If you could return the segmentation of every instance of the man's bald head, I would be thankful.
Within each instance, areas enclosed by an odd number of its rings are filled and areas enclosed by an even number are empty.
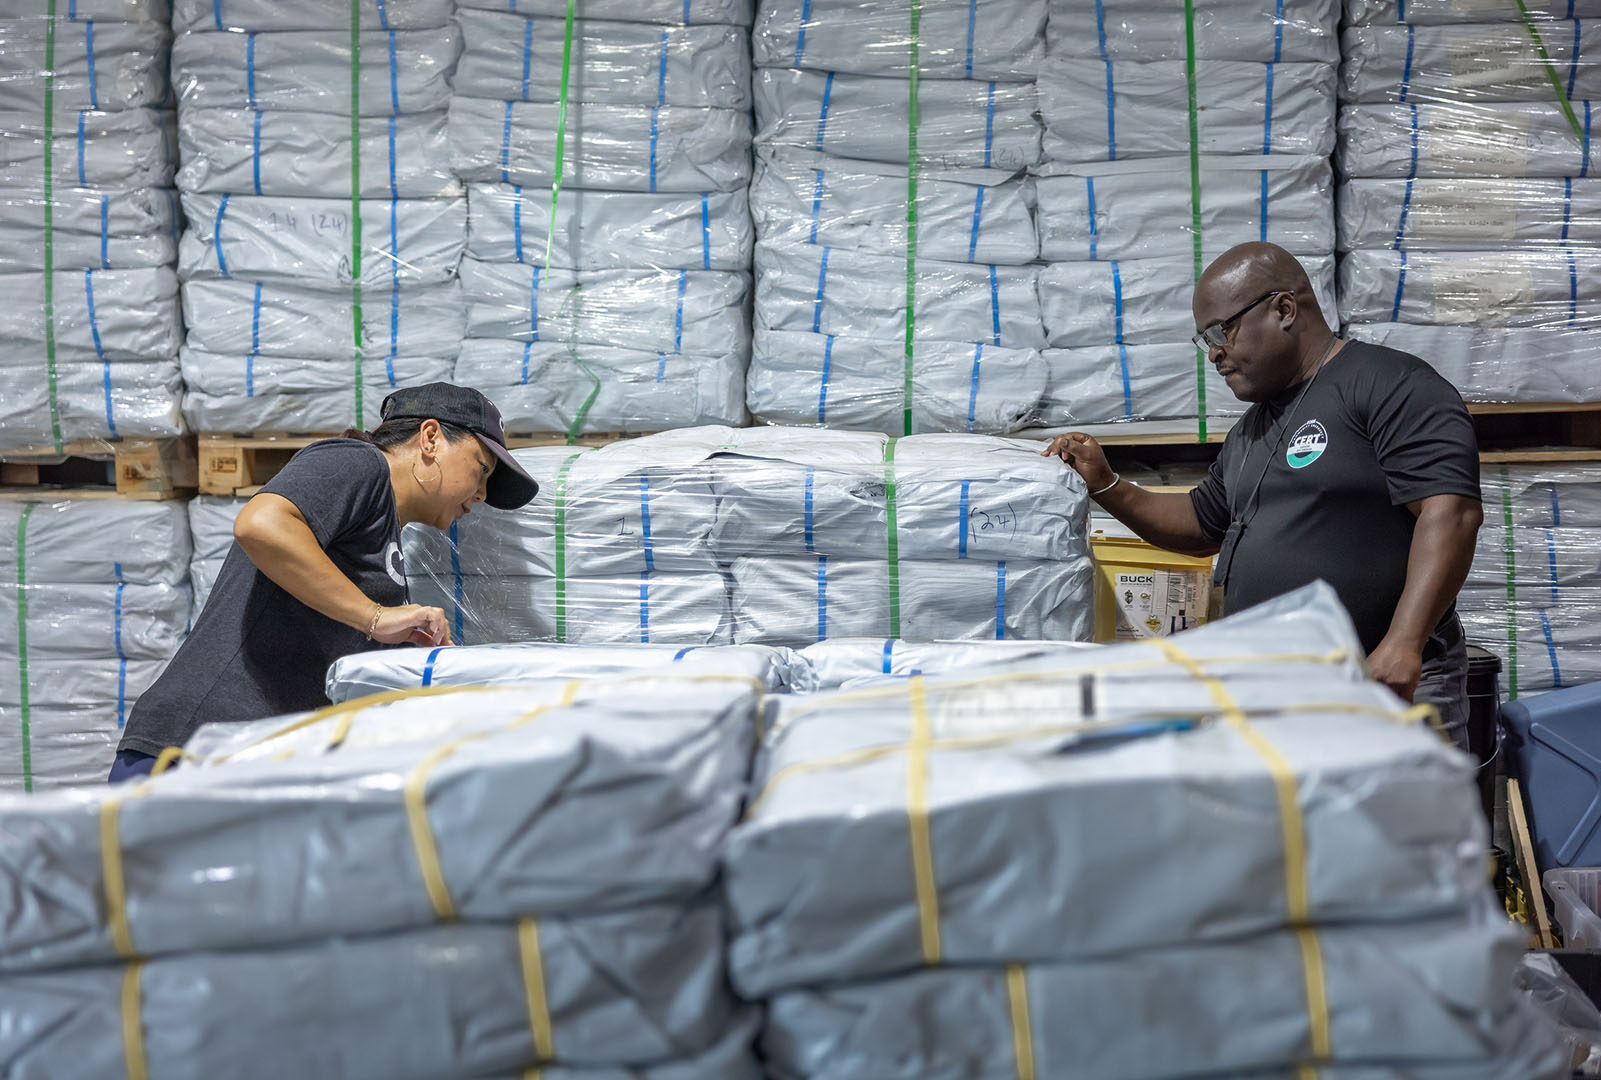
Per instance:
[[[1232,247],[1207,267],[1197,283],[1191,305],[1198,332],[1219,326],[1225,335],[1224,344],[1209,344],[1208,356],[1238,398],[1253,402],[1272,399],[1315,367],[1331,336],[1305,269],[1287,250],[1269,243],[1255,242]]]
[[[1274,244],[1263,242],[1250,242],[1233,247],[1214,260],[1201,275],[1195,290],[1195,311],[1198,328],[1226,317],[1239,307],[1270,291],[1283,290],[1292,293],[1301,304],[1316,303],[1310,280],[1300,262],[1286,250]],[[1210,308],[1214,302],[1225,310],[1220,314],[1205,319],[1202,312],[1203,299]]]

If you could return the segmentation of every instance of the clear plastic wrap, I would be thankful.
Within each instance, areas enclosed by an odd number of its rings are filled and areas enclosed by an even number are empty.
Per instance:
[[[450,380],[455,369],[452,359],[370,355],[363,362],[362,417],[354,416],[353,361],[348,357],[339,360],[209,353],[185,347],[179,354],[184,383],[183,416],[193,430],[222,432],[260,430],[327,432],[354,425],[368,431],[380,422],[382,399],[397,387]]]
[[[1544,100],[1507,103],[1346,105],[1339,111],[1339,150],[1335,162],[1343,175],[1354,177],[1585,177],[1601,168],[1601,147],[1585,143],[1572,129],[1553,94]],[[1576,101],[1571,104],[1582,126],[1591,109],[1588,102]]]
[[[58,104],[48,126],[41,110],[0,111],[0,160],[7,162],[8,174],[30,184],[44,174],[46,130],[50,131],[51,155],[50,183],[57,188],[83,187],[126,188],[172,186],[176,161],[173,112],[142,108],[113,112],[77,111]]]
[[[1413,179],[1347,179],[1340,184],[1338,207],[1339,244],[1342,250],[1361,248],[1426,249],[1482,249],[1496,242],[1523,249],[1531,246],[1601,248],[1601,179],[1581,178],[1419,178]]]
[[[1382,322],[1347,326],[1346,333],[1350,337],[1382,344],[1421,357],[1442,373],[1471,402],[1586,402],[1594,399],[1595,349],[1592,330],[1582,327],[1571,329],[1552,327],[1527,328]]]
[[[761,144],[809,149],[838,157],[906,165],[909,140],[909,83],[902,79],[830,74],[809,70],[760,68],[754,75],[757,139]],[[1039,162],[1041,130],[1036,114],[1035,85],[928,79],[919,81],[917,145],[919,166],[940,169],[995,168],[1011,172]]]
[[[132,22],[85,19],[57,21],[54,30],[52,97],[57,106],[77,109],[118,111],[143,107],[159,107],[166,102],[169,89],[165,75],[169,35],[165,26],[155,21]],[[0,75],[0,111],[35,112],[43,109],[48,19],[27,16],[0,18],[0,53],[6,60]]]
[[[1047,372],[1046,389],[1038,407],[1037,426],[1048,428],[1132,421],[1188,419],[1204,415],[1210,419],[1240,417],[1250,405],[1237,399],[1213,366],[1200,356],[1190,342],[1145,345],[1109,345],[1064,349],[1046,349],[1041,353]]]
[[[270,356],[351,360],[353,351],[352,338],[354,303],[350,289],[327,285],[277,283],[267,284],[222,279],[189,281],[183,288],[184,320],[188,327],[188,346],[199,351],[241,356]],[[452,283],[399,290],[373,289],[362,296],[361,342],[364,362],[382,364],[386,355],[404,353],[416,356],[452,358],[460,345],[465,318],[459,285]]]
[[[1187,159],[1138,159],[1072,167],[1046,166],[1035,183],[1041,257],[1050,261],[1143,259],[1191,254],[1195,216],[1188,184],[1174,184],[1174,177],[1188,172]],[[1324,157],[1247,156],[1205,156],[1200,159],[1200,225],[1208,259],[1239,243],[1266,240],[1299,255],[1326,255],[1334,248],[1332,176]]]
[[[133,23],[142,22],[169,23],[171,15],[171,0],[72,0],[70,12],[66,13],[65,23],[83,21],[124,22]],[[18,0],[10,6],[19,16],[41,18],[49,11],[47,0]]]
[[[194,614],[198,619],[227,555],[234,545],[233,524],[248,499],[218,496],[198,496],[188,502],[188,516],[193,542],[193,555],[187,572],[192,591]]]
[[[1092,6],[1072,0],[1050,0],[1047,39],[1051,56],[1094,61],[1184,61],[1187,54],[1187,26],[1193,26],[1195,57],[1205,60],[1335,63],[1339,57],[1339,42],[1333,30],[1339,20],[1339,0],[1228,0],[1195,7],[1191,24],[1175,12],[1135,0],[1104,0]]]
[[[1547,62],[1562,81],[1565,94],[1576,101],[1601,96],[1601,65],[1594,60],[1600,39],[1594,28],[1577,19],[1539,23],[1538,38],[1521,23],[1513,22],[1442,26],[1371,26],[1346,28],[1342,38],[1346,60],[1341,70],[1340,97],[1345,102],[1384,103],[1438,102],[1464,104],[1476,102],[1551,101],[1555,95],[1547,71]]]
[[[1083,642],[978,640],[958,642],[913,643],[897,639],[861,638],[833,638],[812,644],[797,654],[808,667],[809,691],[831,690],[886,678],[903,678],[915,675],[932,676],[970,672],[986,666],[1027,659],[1050,657],[1070,659],[1067,654],[1094,647]]]
[[[1422,26],[1462,23],[1517,22],[1522,18],[1520,5],[1508,5],[1500,0],[1344,0],[1346,19],[1352,25],[1407,24]],[[1538,19],[1585,19],[1601,17],[1601,3],[1596,0],[1526,0],[1524,7]]]
[[[1188,155],[1191,146],[1187,69],[1184,61],[1096,63],[1052,58],[1043,69],[1039,86],[1041,115],[1045,123],[1044,156],[1054,162],[1080,162]],[[1335,67],[1331,64],[1271,64],[1202,59],[1195,66],[1197,148],[1201,154],[1273,154],[1327,156],[1335,146]]]
[[[583,9],[586,18],[640,22],[662,25],[722,24],[750,27],[753,17],[754,0],[588,0]],[[461,9],[507,10],[508,6],[524,15],[562,19],[566,10],[566,0],[457,0]]]
[[[385,30],[404,31],[447,27],[453,11],[453,0],[407,0],[403,3],[381,0],[358,0],[354,5],[330,5],[324,0],[172,0],[172,20],[175,30],[257,31],[316,30],[348,33],[352,11],[358,12],[361,27]]]
[[[354,94],[364,117],[385,117],[444,110],[450,95],[449,79],[461,44],[455,27],[385,32],[376,25],[359,36],[359,50],[353,53],[350,33],[286,30],[247,34],[198,31],[179,35],[173,45],[174,86],[180,109],[216,108],[321,113],[349,117]]]
[[[0,274],[0,293],[9,301],[0,319],[0,368],[42,368],[50,329],[53,333],[55,356],[59,363],[145,364],[158,360],[170,363],[181,341],[176,278],[168,266],[126,270],[64,270],[51,275],[53,320],[47,319],[43,273]]]
[[[1368,323],[1385,321],[1432,324],[1594,331],[1601,322],[1601,314],[1587,300],[1601,294],[1601,251],[1590,249],[1543,250],[1522,248],[1502,251],[1429,251],[1357,250],[1343,257],[1340,267],[1340,315],[1347,322]]]
[[[181,219],[175,192],[165,188],[141,188],[118,190],[73,187],[52,190],[52,264],[55,269],[93,269],[120,270],[174,265]],[[43,199],[42,188],[0,187],[0,274],[43,269],[45,245],[41,224]]]
[[[451,536],[421,529],[406,532],[406,558],[414,594],[445,606],[467,642],[540,639],[595,644],[629,641],[804,644],[830,636],[903,636],[909,639],[1047,637],[1088,640],[1091,604],[1083,486],[1075,474],[1040,456],[1038,443],[960,435],[926,435],[893,441],[879,435],[777,428],[699,428],[613,444],[593,452],[555,446],[515,452],[551,496],[514,513],[474,515],[458,523]]]
[[[752,46],[757,66],[909,78],[911,50],[910,22],[906,6],[893,0],[762,0],[752,33]],[[970,4],[931,4],[922,11],[918,31],[918,67],[922,79],[1032,81],[1044,54],[1046,0],[975,0]]]

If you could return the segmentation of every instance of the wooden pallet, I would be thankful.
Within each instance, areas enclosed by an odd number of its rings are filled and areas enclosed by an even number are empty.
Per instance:
[[[0,484],[19,496],[71,493],[73,498],[118,496],[123,498],[149,500],[171,499],[194,493],[198,479],[194,440],[177,437],[147,440],[80,440],[64,443],[60,450],[48,446],[0,451]]]
[[[245,497],[255,494],[283,468],[294,454],[311,443],[336,436],[325,434],[300,434],[260,432],[252,434],[202,433],[197,442],[199,490],[204,494]],[[568,445],[568,438],[564,434],[551,433],[528,436],[508,436],[507,443],[512,448]],[[579,436],[572,444],[593,448],[627,436],[603,433]]]
[[[1522,463],[1601,462],[1601,403],[1578,404],[1562,403],[1474,403],[1469,405],[1483,452],[1482,460],[1488,463]]]

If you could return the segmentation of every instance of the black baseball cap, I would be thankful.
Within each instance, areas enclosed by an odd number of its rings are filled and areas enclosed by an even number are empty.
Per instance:
[[[431,419],[471,431],[495,456],[499,462],[487,482],[486,501],[490,507],[506,510],[522,507],[534,498],[539,485],[515,460],[507,447],[499,410],[489,399],[475,389],[442,382],[397,390],[386,397],[381,406],[382,421],[405,419]]]

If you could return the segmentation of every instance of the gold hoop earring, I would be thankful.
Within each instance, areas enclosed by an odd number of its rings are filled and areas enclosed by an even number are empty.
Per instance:
[[[414,479],[420,487],[425,487],[440,480],[442,476],[442,467],[436,463],[436,473],[434,477],[427,481],[422,480],[417,474],[416,465],[414,461],[411,465],[411,472]]]

